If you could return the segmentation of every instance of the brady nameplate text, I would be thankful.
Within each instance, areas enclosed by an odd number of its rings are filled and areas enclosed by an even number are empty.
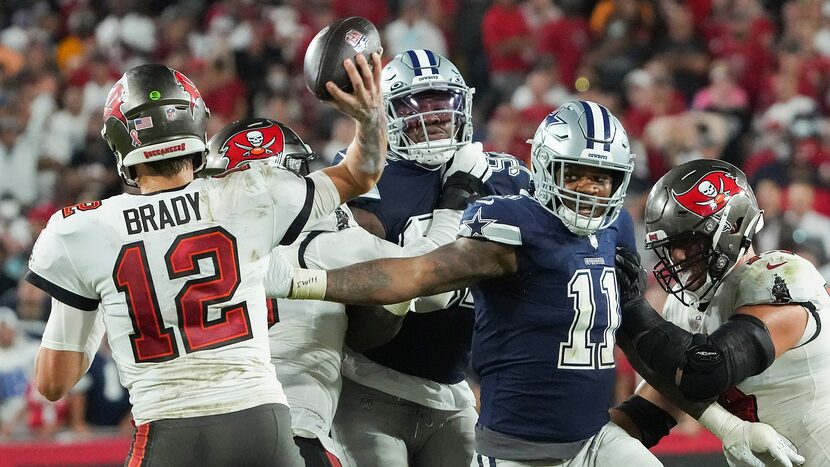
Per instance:
[[[128,234],[134,234],[151,231],[155,231],[169,227],[185,224],[201,218],[198,193],[186,193],[182,195],[168,199],[159,200],[134,208],[123,210],[125,223]]]

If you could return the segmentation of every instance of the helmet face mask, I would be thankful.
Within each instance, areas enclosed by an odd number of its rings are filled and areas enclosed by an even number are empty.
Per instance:
[[[437,166],[447,161],[458,148],[472,141],[472,118],[471,111],[473,90],[467,86],[456,67],[446,58],[427,50],[411,50],[396,56],[382,71],[381,82],[389,125],[389,145],[396,156],[428,166]]]
[[[237,121],[225,127],[210,139],[207,146],[207,162],[204,169],[199,172],[199,176],[223,176],[232,172],[246,169],[252,161],[260,161],[284,168],[300,175],[306,175],[309,171],[308,162],[314,158],[312,151],[292,129],[280,122],[265,118],[250,118]]]
[[[579,101],[565,104],[549,115],[540,125],[531,141],[531,154],[536,198],[562,220],[568,229],[578,235],[589,235],[612,224],[621,210],[633,167],[633,156],[630,151],[627,135],[620,122],[606,108],[591,102]],[[570,184],[580,176],[596,181],[610,182],[610,193],[586,193],[573,188]]]
[[[676,295],[684,305],[693,305],[703,297],[709,297],[712,290],[716,284],[711,277],[710,270],[717,274],[719,265],[723,268],[724,262],[712,247],[712,238],[698,231],[691,231],[682,233],[674,237],[666,239],[658,244],[651,246],[659,260],[655,266],[653,272],[658,282],[665,292]],[[682,251],[683,257],[678,259],[678,250]]]
[[[197,88],[186,76],[177,71],[160,64],[148,64],[135,67],[125,73],[110,90],[104,109],[102,135],[115,155],[118,169],[122,178],[128,185],[137,186],[132,166],[173,158],[197,155],[201,156],[193,171],[199,170],[204,164],[207,119],[209,112]]]
[[[753,237],[763,226],[762,213],[742,171],[728,163],[717,160],[700,159],[688,162],[673,169],[661,178],[653,188],[647,200],[645,218],[647,230],[645,248],[654,250],[660,260],[653,271],[662,288],[668,293],[675,295],[685,305],[695,306],[710,301],[727,274],[736,266],[749,249]],[[672,257],[672,251],[684,252],[683,258]]]

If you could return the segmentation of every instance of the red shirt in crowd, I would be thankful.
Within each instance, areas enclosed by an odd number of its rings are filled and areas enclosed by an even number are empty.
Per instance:
[[[498,53],[499,46],[508,40],[519,37],[530,38],[530,30],[518,5],[506,6],[495,4],[485,12],[482,22],[482,41],[489,60],[490,70],[494,72],[517,72],[526,71],[529,65],[522,56],[520,50],[516,50],[506,53]]]

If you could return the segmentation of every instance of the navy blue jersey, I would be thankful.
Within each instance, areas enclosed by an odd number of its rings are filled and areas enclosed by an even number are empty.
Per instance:
[[[469,362],[474,316],[471,300],[465,300],[467,293],[463,290],[448,309],[425,313],[408,313],[399,332],[390,342],[365,352],[366,356],[377,363],[404,373],[445,384],[453,384],[462,381]],[[437,203],[441,188],[441,171],[431,171],[409,161],[390,159],[375,190],[367,196],[351,201],[350,205],[375,213],[386,228],[386,240],[403,245],[409,236],[422,235]],[[487,153],[493,174],[484,185],[490,194],[517,194],[531,189],[531,174],[521,161],[507,154]]]
[[[486,197],[470,205],[464,214],[459,234],[515,246],[519,268],[514,275],[480,282],[471,288],[476,310],[472,349],[473,368],[481,379],[481,410],[479,424],[496,432],[532,441],[565,443],[586,439],[596,434],[607,421],[615,381],[614,356],[615,332],[621,322],[617,286],[614,270],[615,249],[617,245],[636,248],[631,217],[624,211],[612,225],[591,236],[576,236],[555,215],[532,197],[525,196]]]
[[[442,180],[441,171],[428,169],[416,163],[401,159],[387,159],[387,164],[382,175],[375,188],[366,194],[349,201],[349,206],[365,210],[375,215],[384,227],[387,241],[398,243],[408,234],[412,234],[412,223],[424,223],[430,220],[441,193]],[[335,157],[334,163],[339,163],[342,157],[342,152]]]

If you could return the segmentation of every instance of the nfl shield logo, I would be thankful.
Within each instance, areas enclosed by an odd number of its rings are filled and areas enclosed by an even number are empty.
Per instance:
[[[176,116],[176,109],[172,107],[168,107],[166,110],[166,117],[168,121],[172,121],[175,120]]]
[[[365,50],[368,44],[368,38],[360,32],[353,29],[350,29],[346,34],[344,38],[347,43],[353,47],[356,52],[361,53]]]

